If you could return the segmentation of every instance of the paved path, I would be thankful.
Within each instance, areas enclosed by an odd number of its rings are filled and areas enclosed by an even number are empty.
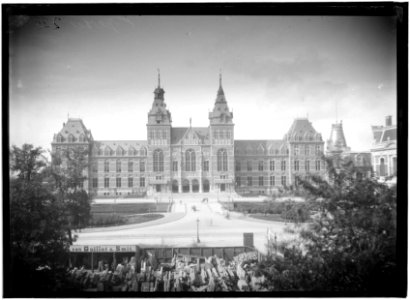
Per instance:
[[[254,245],[260,252],[265,252],[266,236],[268,228],[278,237],[278,241],[285,239],[293,238],[288,234],[284,233],[285,224],[281,222],[273,222],[256,220],[249,220],[240,214],[231,214],[229,219],[225,217],[226,212],[216,200],[209,199],[209,203],[176,201],[171,214],[179,214],[178,218],[166,220],[166,223],[162,222],[154,223],[154,221],[144,224],[139,224],[114,227],[107,230],[106,228],[85,230],[78,234],[78,238],[75,244],[80,245],[129,245],[152,246],[170,246],[174,247],[195,246],[243,246],[243,232],[254,232]],[[197,226],[198,224],[200,243],[197,242]],[[196,206],[196,211],[192,210],[192,206]]]

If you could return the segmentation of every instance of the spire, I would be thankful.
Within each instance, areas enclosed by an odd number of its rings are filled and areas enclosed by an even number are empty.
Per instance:
[[[161,69],[157,68],[158,76],[158,88],[160,88],[160,70]]]
[[[222,73],[220,69],[219,78],[219,87],[217,95],[220,96],[220,95],[224,95],[224,92],[222,86]]]

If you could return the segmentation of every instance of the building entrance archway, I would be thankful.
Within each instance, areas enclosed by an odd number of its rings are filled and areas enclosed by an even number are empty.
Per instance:
[[[221,192],[225,192],[226,188],[226,185],[224,184],[220,184],[220,190]]]
[[[203,181],[203,191],[204,193],[208,193],[210,189],[209,182],[210,181],[206,179],[204,180]]]
[[[182,182],[182,192],[185,193],[189,193],[190,189],[189,185],[189,181],[186,179],[185,178]]]
[[[199,183],[197,179],[193,179],[195,180],[192,180],[192,192],[196,193],[199,192]]]
[[[177,180],[173,180],[172,183],[172,192],[174,193],[178,193],[179,191],[178,186],[178,182]]]

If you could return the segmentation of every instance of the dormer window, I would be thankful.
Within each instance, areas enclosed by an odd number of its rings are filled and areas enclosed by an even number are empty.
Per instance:
[[[123,156],[124,152],[124,150],[120,147],[118,147],[116,151],[116,155],[119,156]]]
[[[73,135],[71,133],[68,137],[68,142],[73,143],[71,142],[75,142],[75,139]]]
[[[85,142],[85,138],[84,134],[81,134],[79,137],[79,141],[81,142]]]
[[[111,149],[108,147],[106,147],[104,151],[104,155],[106,156],[110,156],[111,154]]]
[[[57,137],[57,142],[60,143],[64,141],[64,140],[61,134],[58,134]]]

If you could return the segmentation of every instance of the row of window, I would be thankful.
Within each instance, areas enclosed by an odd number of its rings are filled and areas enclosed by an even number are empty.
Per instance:
[[[293,153],[295,156],[302,155],[304,155],[303,154],[307,156],[312,154],[319,155],[321,154],[321,145],[318,145],[310,147],[309,145],[304,146],[302,145],[294,145]]]
[[[121,188],[122,186],[122,178],[118,177],[116,178],[115,179],[115,187],[117,188]],[[104,188],[110,188],[110,180],[115,178],[111,178],[107,177],[105,178],[104,179]],[[128,187],[130,188],[134,187],[134,178],[130,177],[128,179]],[[145,187],[145,179],[144,177],[140,177],[139,180],[139,187]],[[92,187],[94,188],[98,188],[98,178],[93,178],[92,181]]]
[[[148,131],[148,137],[150,140],[157,139],[167,139],[167,130],[151,129],[149,130]]]
[[[122,172],[122,162],[121,160],[117,160],[116,163],[116,172]],[[105,161],[104,164],[104,172],[110,172],[110,163],[109,161]],[[133,172],[134,170],[134,163],[133,161],[129,161],[128,164],[128,172]],[[145,172],[145,162],[143,161],[142,160],[139,164],[139,168],[140,172]],[[93,164],[92,166],[92,170],[93,172],[97,172],[98,170],[98,168],[97,164]]]
[[[77,141],[80,142],[86,142],[86,139],[84,134],[81,134],[77,140],[74,136],[75,135],[69,134],[67,138],[67,141],[67,142],[72,143]],[[61,134],[58,134],[57,138],[57,142],[60,143],[65,142],[66,140]]]
[[[271,171],[275,171],[276,165],[275,161],[271,160],[270,162],[269,160],[269,170]],[[282,160],[280,163],[280,170],[282,171],[286,171],[286,160]],[[258,164],[258,171],[264,171],[264,161],[259,161]],[[252,171],[253,169],[253,162],[251,161],[247,161],[247,171]],[[315,170],[318,171],[321,169],[320,160],[316,160],[318,161],[315,161]],[[237,161],[235,164],[235,170],[237,171],[241,171],[241,162]],[[299,171],[299,160],[295,160],[294,163],[294,169],[295,171]],[[305,164],[305,170],[308,171],[310,170],[310,161],[306,159]]]
[[[246,178],[246,182],[242,182],[241,177],[236,177],[235,182],[238,187],[243,186],[241,185],[246,184],[246,186],[253,186],[254,184],[254,179],[251,175]],[[263,187],[261,186],[265,186],[265,184],[264,180],[265,180],[264,176],[259,176],[258,179],[258,186]],[[275,186],[276,180],[275,176],[270,176],[269,179],[269,186]],[[282,176],[280,177],[281,183],[282,186],[286,185],[286,176]]]
[[[131,147],[126,151],[121,147],[117,147],[117,148],[114,153],[114,151],[111,148],[107,146],[104,150],[100,149],[98,151],[98,155],[111,156],[112,156],[115,154],[117,156],[124,156],[126,155],[131,156],[135,156],[139,155],[142,156],[146,156],[147,154],[147,152],[145,148],[141,148],[140,150],[136,150],[135,148]]]
[[[232,135],[230,130],[214,130],[213,135],[213,139],[216,140],[223,140],[225,139],[230,140]]]

